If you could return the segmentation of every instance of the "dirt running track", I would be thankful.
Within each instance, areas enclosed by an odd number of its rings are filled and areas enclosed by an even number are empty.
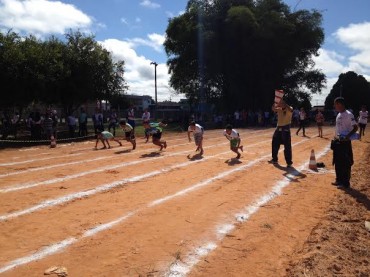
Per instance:
[[[45,270],[53,265],[67,267],[70,276],[283,276],[292,254],[299,249],[323,216],[325,209],[336,195],[342,192],[329,185],[334,177],[331,162],[331,152],[328,148],[333,130],[329,128],[325,129],[326,139],[316,138],[316,129],[312,128],[307,133],[311,138],[293,137],[293,150],[294,168],[287,169],[281,152],[281,166],[269,165],[272,130],[240,130],[245,149],[240,162],[235,161],[221,130],[207,131],[205,137],[205,154],[203,158],[194,156],[195,145],[187,141],[186,134],[163,134],[169,145],[162,153],[152,144],[146,144],[139,137],[137,149],[132,151],[126,141],[121,148],[111,141],[112,149],[93,151],[94,141],[61,145],[56,148],[40,147],[4,150],[0,152],[0,276],[42,276]],[[315,149],[318,159],[328,165],[325,171],[314,173],[306,170],[311,149]],[[367,142],[354,142],[356,162],[365,148]]]

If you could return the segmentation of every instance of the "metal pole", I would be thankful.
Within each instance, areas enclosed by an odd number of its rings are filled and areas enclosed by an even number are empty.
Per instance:
[[[155,71],[155,106],[154,115],[156,121],[157,119],[157,103],[158,105],[157,96],[157,71],[156,69],[158,65],[156,62],[151,62],[151,65],[154,65]]]

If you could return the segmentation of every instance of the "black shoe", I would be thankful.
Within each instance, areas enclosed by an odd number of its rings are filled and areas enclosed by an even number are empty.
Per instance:
[[[340,184],[336,181],[335,181],[331,183],[333,186],[338,186]]]
[[[287,166],[287,168],[292,168],[293,163],[288,163]]]
[[[269,160],[268,163],[273,164],[278,164],[278,161],[277,161],[273,159],[271,160]]]

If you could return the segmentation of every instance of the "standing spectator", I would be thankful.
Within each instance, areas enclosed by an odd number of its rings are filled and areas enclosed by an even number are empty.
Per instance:
[[[116,127],[118,123],[118,117],[116,112],[113,108],[109,117],[109,120],[108,131],[111,132],[111,128],[113,128],[113,136],[117,135],[116,134]]]
[[[304,138],[306,136],[305,133],[305,127],[307,116],[307,115],[303,107],[302,107],[299,112],[299,128],[296,133],[297,137],[298,136],[301,129],[303,130],[303,134]]]
[[[31,131],[31,138],[34,139],[41,139],[41,115],[39,109],[37,109],[32,112],[31,113],[29,117],[29,124]]]
[[[135,114],[134,105],[131,105],[129,109],[128,108],[127,117],[127,123],[131,125],[133,128],[134,130],[136,125],[135,122]]]
[[[359,116],[358,120],[360,129],[360,138],[365,135],[365,132],[366,126],[368,122],[368,112],[366,108],[366,106],[362,106],[362,108],[360,112],[359,111]]]
[[[70,138],[74,138],[75,134],[76,126],[76,119],[75,117],[71,112],[69,116],[68,115],[67,121],[69,132],[69,136]]]
[[[143,123],[149,123],[150,121],[150,116],[151,116],[149,111],[147,110],[149,109],[145,109],[143,114],[142,115],[142,119]]]
[[[299,125],[299,121],[300,115],[299,117],[300,111],[298,109],[294,109],[293,114],[293,125],[294,127],[298,127]]]
[[[53,136],[53,123],[52,114],[50,110],[47,110],[45,114],[45,116],[43,122],[43,127],[45,136],[47,140],[51,139],[51,136]]]
[[[237,109],[234,113],[234,123],[236,127],[239,127],[240,114],[238,110]]]
[[[58,120],[57,111],[55,110],[53,110],[51,114],[51,116],[53,123],[52,127],[53,129],[53,135],[55,139],[57,138],[57,134]]]
[[[3,115],[1,119],[2,125],[1,133],[2,135],[2,139],[6,139],[8,137],[11,127],[11,119],[7,110],[5,110],[4,112],[3,110]]]
[[[270,120],[270,113],[269,111],[265,111],[264,114],[264,126],[267,127],[269,126]]]
[[[83,107],[80,108],[79,123],[79,136],[87,136],[87,124],[88,116]]]
[[[17,134],[20,118],[20,116],[18,112],[15,112],[11,120],[11,131],[16,139],[17,136]]]
[[[315,118],[318,128],[319,133],[319,137],[323,138],[323,127],[325,119],[324,116],[320,110],[318,110]]]
[[[263,113],[260,109],[257,114],[257,118],[258,126],[262,126],[263,124]]]
[[[95,134],[97,134],[98,130],[103,131],[104,131],[103,119],[103,115],[98,107],[97,109],[96,107],[95,112],[95,113],[92,118],[93,120],[93,122]]]
[[[336,181],[332,184],[337,186],[340,189],[346,189],[350,188],[351,168],[354,163],[354,161],[351,140],[351,136],[357,132],[358,128],[354,115],[350,111],[346,110],[344,98],[340,97],[337,97],[334,102],[335,108],[338,113],[336,119],[335,138],[332,142],[333,158],[333,164],[335,165],[336,177]]]
[[[284,100],[280,100],[282,101],[277,105],[275,103],[272,107],[272,111],[277,114],[277,127],[274,133],[272,143],[272,160],[268,161],[271,163],[276,164],[278,163],[278,154],[281,143],[284,145],[284,156],[288,167],[291,167],[293,163],[292,158],[291,134],[290,127],[292,118],[293,108],[286,104]]]

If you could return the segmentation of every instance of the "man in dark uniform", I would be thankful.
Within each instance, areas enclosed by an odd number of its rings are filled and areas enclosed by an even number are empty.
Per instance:
[[[292,107],[286,104],[284,100],[281,100],[279,104],[274,104],[271,109],[276,113],[278,118],[277,127],[274,133],[272,143],[272,160],[268,161],[271,163],[276,164],[278,163],[278,154],[281,143],[284,145],[284,155],[287,165],[287,167],[291,167],[293,163],[292,160],[291,132],[290,129],[292,117],[293,109]]]
[[[354,163],[352,147],[351,140],[351,136],[357,132],[358,127],[354,116],[350,111],[346,110],[344,99],[343,97],[337,97],[334,102],[335,109],[338,113],[336,120],[335,137],[332,143],[331,147],[333,151],[333,164],[335,165],[336,177],[336,181],[332,184],[337,186],[340,189],[346,189],[350,188],[351,168]]]

